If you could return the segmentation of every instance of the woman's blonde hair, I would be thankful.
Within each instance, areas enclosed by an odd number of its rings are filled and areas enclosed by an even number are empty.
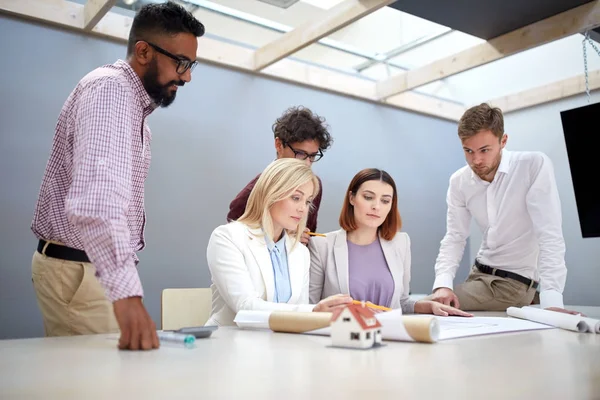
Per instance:
[[[310,167],[303,161],[292,158],[282,158],[274,161],[265,168],[250,193],[244,214],[237,220],[253,228],[262,227],[271,240],[275,240],[273,223],[270,212],[271,207],[276,203],[289,197],[301,186],[309,182],[313,183],[314,189],[311,197],[315,198],[320,189],[318,180]],[[295,235],[294,246],[299,240],[306,226],[307,218],[310,210],[309,206],[298,225]]]

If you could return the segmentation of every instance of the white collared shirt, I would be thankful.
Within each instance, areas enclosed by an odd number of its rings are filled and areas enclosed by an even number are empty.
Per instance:
[[[540,282],[540,307],[564,307],[562,294],[566,279],[567,272],[564,259],[565,247],[562,231],[561,206],[551,161],[545,154],[538,152],[511,152],[503,149],[501,162],[492,183],[484,181],[477,176],[468,165],[458,170],[451,176],[447,197],[448,210],[447,217],[447,232],[442,240],[435,267],[436,277],[433,288],[446,287],[453,289],[453,283],[470,231],[471,217],[473,217],[483,234],[481,247],[476,258],[483,264],[515,273]]]

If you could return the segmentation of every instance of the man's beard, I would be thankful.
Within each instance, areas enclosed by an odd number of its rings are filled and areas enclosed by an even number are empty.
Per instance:
[[[484,180],[488,177],[496,172],[498,168],[501,161],[501,152],[500,152],[493,165],[489,167],[484,167],[480,169],[477,169],[473,164],[471,167],[473,171],[477,176],[483,180]]]
[[[171,85],[184,86],[184,81],[172,81],[162,86],[158,81],[158,68],[156,60],[153,60],[150,64],[148,69],[142,80],[144,88],[145,88],[149,95],[156,104],[161,107],[168,107],[175,99],[176,95],[176,91],[170,91],[169,89]]]

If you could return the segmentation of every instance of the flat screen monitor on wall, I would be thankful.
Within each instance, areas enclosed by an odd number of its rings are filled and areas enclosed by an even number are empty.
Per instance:
[[[600,159],[600,103],[596,103],[561,112],[563,130],[576,202],[581,231],[584,238],[600,237],[600,179],[599,175]]]

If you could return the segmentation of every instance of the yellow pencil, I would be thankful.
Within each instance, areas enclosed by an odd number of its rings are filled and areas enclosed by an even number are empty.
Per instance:
[[[390,311],[393,309],[386,307],[377,305],[370,302],[365,302],[365,305],[368,307],[385,311]],[[357,300],[353,300],[352,302],[353,304],[357,304],[359,305],[363,303],[362,301]]]
[[[311,236],[315,236],[326,237],[326,235],[324,234],[312,232],[308,232],[309,235]]]

